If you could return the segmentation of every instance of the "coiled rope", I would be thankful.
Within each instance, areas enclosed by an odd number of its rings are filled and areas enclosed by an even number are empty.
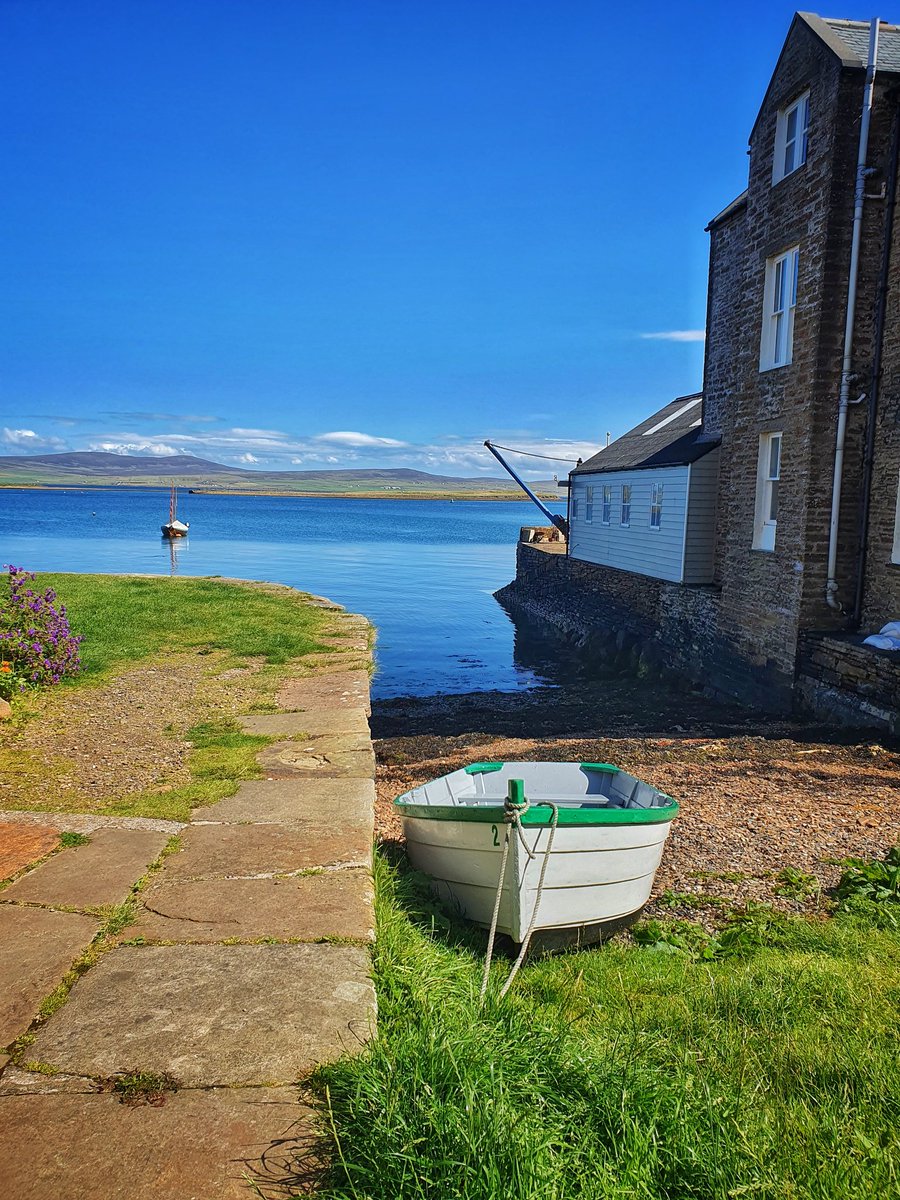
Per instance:
[[[514,829],[529,859],[533,860],[537,855],[529,848],[520,819],[531,806],[524,794],[524,786],[522,780],[510,780],[508,794],[504,804],[504,822],[506,827],[500,865],[499,877],[489,932],[479,1002],[482,1006],[487,992],[509,852],[512,833]],[[525,958],[536,922],[559,816],[558,806],[550,801],[539,801],[535,807],[548,807],[552,810],[547,842],[540,873],[531,919],[516,960],[497,998],[503,1000]]]

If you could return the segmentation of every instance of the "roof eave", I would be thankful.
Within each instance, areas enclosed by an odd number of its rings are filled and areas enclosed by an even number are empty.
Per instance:
[[[704,447],[702,452],[684,460],[673,461],[664,463],[643,462],[627,466],[591,466],[587,463],[573,469],[569,475],[584,475],[622,473],[652,470],[656,471],[690,465],[721,446],[721,438],[710,439]]]
[[[745,189],[743,192],[710,220],[704,231],[709,232],[718,225],[729,219],[742,210],[746,209],[748,199],[749,189]]]

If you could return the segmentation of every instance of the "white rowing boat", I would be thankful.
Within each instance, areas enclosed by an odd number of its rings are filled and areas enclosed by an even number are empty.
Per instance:
[[[395,802],[403,824],[411,865],[431,878],[434,891],[471,921],[489,928],[499,890],[498,930],[521,944],[538,932],[544,945],[596,941],[610,924],[635,914],[647,903],[672,819],[678,814],[678,804],[663,792],[608,763],[520,763],[477,763],[439,778],[400,796]],[[503,848],[509,840],[503,882],[499,887]]]

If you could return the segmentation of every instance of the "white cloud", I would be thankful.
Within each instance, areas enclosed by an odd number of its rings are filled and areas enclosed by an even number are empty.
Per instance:
[[[277,440],[283,440],[288,439],[290,435],[281,431],[250,428],[233,427],[226,433],[239,437],[259,438]]]
[[[344,432],[340,431],[317,435],[315,440],[328,442],[346,446],[371,448],[378,447],[404,447],[408,443],[389,438],[379,437],[357,432]]]
[[[66,443],[61,439],[51,436],[43,436],[30,429],[12,429],[4,427],[2,433],[2,440],[5,444],[27,451],[35,451],[45,449],[57,450],[65,448]]]
[[[697,330],[676,330],[640,333],[640,338],[647,340],[660,340],[684,343],[693,342],[703,342],[705,338],[705,330],[699,329]]]
[[[124,456],[135,455],[148,455],[160,457],[167,457],[176,456],[185,452],[174,446],[155,439],[143,441],[139,440],[129,441],[102,441],[89,444],[88,450],[112,453]]]
[[[126,455],[189,455],[252,467],[266,463],[266,470],[315,469],[384,468],[408,467],[451,476],[505,476],[502,468],[483,446],[483,434],[471,436],[465,434],[439,435],[425,443],[406,443],[396,439],[342,430],[322,435],[296,435],[271,430],[239,428],[178,433],[171,429],[157,434],[139,434],[130,430],[108,431],[102,438],[78,445],[78,449],[100,450]],[[550,458],[535,459],[508,451],[509,460],[526,479],[549,479],[554,473],[563,476],[579,457],[586,458],[598,450],[600,444],[539,437],[533,431],[505,429],[492,431],[498,442]]]

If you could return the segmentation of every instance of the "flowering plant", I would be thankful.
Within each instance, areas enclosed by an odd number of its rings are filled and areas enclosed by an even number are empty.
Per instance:
[[[63,676],[77,672],[80,668],[79,648],[82,638],[71,633],[65,607],[56,605],[56,593],[50,587],[43,592],[34,589],[35,575],[20,568],[8,565],[8,596],[0,602],[0,695],[5,698],[28,687],[58,683]]]

